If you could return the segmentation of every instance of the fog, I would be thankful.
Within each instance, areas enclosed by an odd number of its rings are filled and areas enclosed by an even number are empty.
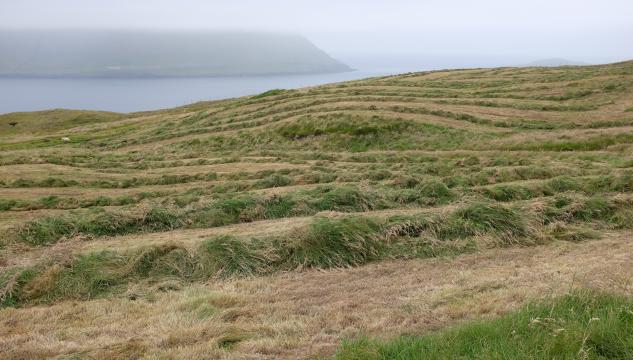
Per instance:
[[[55,0],[0,0],[0,26],[13,29],[38,28],[187,29],[278,31],[298,33],[305,36],[326,52],[345,61],[376,55],[402,59],[421,55],[444,56],[469,56],[473,59],[495,58],[517,63],[545,58],[558,57],[593,63],[623,60],[633,58],[633,0],[541,0],[519,1],[497,0],[392,0],[388,1],[364,0],[335,1],[277,0],[260,1],[250,0],[213,1],[197,0]]]
[[[0,30],[0,76],[57,77],[182,77],[233,76],[328,73],[350,71],[349,67],[333,59],[301,36],[292,34],[233,32],[188,31],[110,30],[49,30]]]

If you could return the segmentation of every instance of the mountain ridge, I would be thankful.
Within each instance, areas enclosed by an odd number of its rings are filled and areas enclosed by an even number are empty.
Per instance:
[[[99,30],[1,30],[0,35],[0,53],[6,54],[0,59],[0,76],[33,77],[187,77],[329,73],[351,71],[350,67],[334,59],[303,36],[289,33],[237,32],[194,32],[190,31],[172,32],[165,31]]]

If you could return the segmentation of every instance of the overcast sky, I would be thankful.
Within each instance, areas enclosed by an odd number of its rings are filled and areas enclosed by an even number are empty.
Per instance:
[[[621,60],[633,58],[633,0],[396,0],[205,0],[0,0],[0,28],[124,28],[157,29],[235,29],[297,32],[306,36],[326,51],[337,53],[371,52],[377,53],[469,54],[542,57],[565,57],[577,60]]]

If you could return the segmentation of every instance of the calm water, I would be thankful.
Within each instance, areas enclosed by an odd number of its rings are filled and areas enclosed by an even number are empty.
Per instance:
[[[72,109],[105,110],[119,112],[127,112],[176,107],[203,100],[219,99],[256,94],[272,89],[282,88],[288,89],[383,75],[387,72],[371,71],[355,71],[346,73],[309,75],[272,76],[193,78],[116,79],[84,79],[0,78],[0,114],[19,111],[31,111],[58,108]]]
[[[405,72],[454,68],[505,66],[515,64],[527,63],[527,59],[495,56],[447,56],[416,54],[398,54],[392,55],[370,54],[336,54],[336,58],[356,68],[364,70],[334,74],[227,77],[193,78],[101,79],[84,79],[0,78],[0,114],[18,111],[32,111],[57,108],[96,110],[106,110],[118,112],[127,112],[159,109],[180,106],[203,100],[221,99],[256,94],[273,89],[289,89]]]

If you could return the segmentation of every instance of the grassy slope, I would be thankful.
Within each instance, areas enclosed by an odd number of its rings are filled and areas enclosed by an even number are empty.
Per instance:
[[[58,109],[36,112],[28,112],[12,113],[0,115],[0,137],[33,134],[42,134],[53,133],[57,131],[69,129],[80,126],[114,121],[119,120],[125,117],[124,115],[115,113],[107,112],[72,110],[65,110]],[[15,125],[10,124],[15,123]]]
[[[591,67],[478,69],[409,74],[288,91],[276,90],[252,97],[201,103],[164,111],[122,115],[105,113],[53,111],[0,116],[0,232],[0,301],[23,330],[44,325],[27,319],[38,305],[74,314],[68,299],[81,302],[92,310],[124,302],[116,317],[133,316],[135,303],[150,308],[158,296],[165,305],[190,301],[190,290],[209,292],[199,285],[211,281],[223,287],[239,278],[282,282],[285,273],[309,276],[311,269],[365,267],[392,261],[414,261],[501,248],[499,255],[518,245],[530,253],[535,245],[550,247],[604,237],[626,239],[633,224],[633,116],[633,62]],[[317,353],[332,354],[332,343],[370,330],[368,336],[381,335],[366,319],[353,317],[331,326],[332,335],[318,337],[302,318],[300,327],[288,332],[285,321],[263,331],[269,320],[262,311],[229,302],[250,320],[228,319],[215,329],[216,315],[199,318],[194,326],[210,336],[190,343],[174,340],[172,331],[150,335],[163,340],[110,339],[107,351],[86,343],[65,348],[61,333],[45,348],[19,330],[14,339],[24,339],[12,356],[28,351],[49,356],[76,353],[104,356],[135,354],[175,356],[213,349],[221,358],[247,356],[294,357]],[[532,297],[544,294],[544,289],[563,279],[535,278],[538,291],[529,291]],[[412,321],[423,315],[403,308],[389,315]],[[388,334],[428,329],[409,323],[392,327]],[[630,295],[630,287],[618,288],[612,284],[598,286]],[[490,291],[491,298],[509,283],[501,280]],[[125,332],[125,323],[114,319],[109,325]],[[61,320],[48,325],[47,332],[65,325]],[[385,281],[401,286],[396,276],[386,275]],[[195,307],[219,307],[202,299]],[[74,335],[83,336],[87,330],[79,324]],[[521,296],[515,306],[531,297]],[[552,260],[552,269],[563,266]],[[369,349],[383,348],[370,342]]]

